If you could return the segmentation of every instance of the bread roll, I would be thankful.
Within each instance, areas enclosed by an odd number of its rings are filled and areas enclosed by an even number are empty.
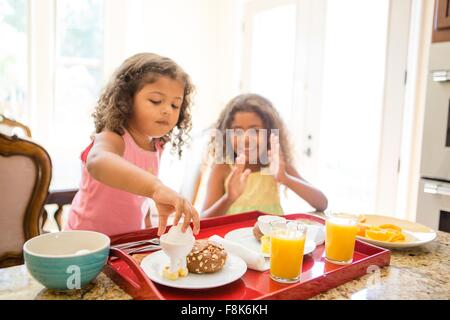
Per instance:
[[[214,242],[206,240],[197,240],[194,244],[193,248],[187,257],[187,267],[190,272],[199,274],[206,273],[211,273],[216,272],[222,269],[226,261],[227,257],[227,253],[223,247],[223,246]]]

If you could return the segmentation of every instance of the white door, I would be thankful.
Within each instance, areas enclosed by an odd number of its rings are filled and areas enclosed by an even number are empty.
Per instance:
[[[325,192],[329,199],[330,208],[363,212],[375,212],[394,215],[398,178],[398,167],[401,145],[404,80],[407,58],[410,0],[299,0],[295,1],[257,1],[258,5],[251,3],[246,7],[245,24],[246,39],[244,46],[246,60],[244,64],[244,91],[252,91],[267,96],[278,108],[289,128],[296,146],[296,167],[302,175]],[[304,203],[290,194],[284,205],[287,213],[306,210]]]

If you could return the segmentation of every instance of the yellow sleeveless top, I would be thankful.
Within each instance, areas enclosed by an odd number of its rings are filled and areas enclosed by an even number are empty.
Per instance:
[[[252,172],[248,177],[246,185],[243,193],[231,206],[227,211],[226,215],[236,214],[239,213],[257,210],[266,213],[281,215],[285,214],[284,213],[280,203],[279,185],[272,175],[264,174],[259,171],[257,172]],[[225,180],[225,189],[227,193],[227,184],[230,177]]]

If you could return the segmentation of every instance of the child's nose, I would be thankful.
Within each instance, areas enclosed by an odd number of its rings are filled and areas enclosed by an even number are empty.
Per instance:
[[[162,108],[161,109],[162,114],[170,114],[172,110],[171,105],[169,104],[164,104]]]

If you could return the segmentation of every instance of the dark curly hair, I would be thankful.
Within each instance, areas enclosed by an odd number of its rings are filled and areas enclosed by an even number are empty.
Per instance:
[[[96,106],[93,116],[95,124],[95,132],[99,133],[105,129],[110,130],[122,136],[133,111],[133,100],[136,93],[146,84],[154,83],[160,76],[167,76],[184,84],[184,94],[179,116],[176,126],[164,136],[159,138],[163,145],[172,140],[172,151],[177,153],[181,158],[182,150],[182,146],[186,143],[189,138],[188,132],[190,131],[192,126],[191,119],[191,113],[192,95],[194,91],[194,87],[188,74],[171,59],[152,53],[139,53],[125,60],[120,67],[116,70],[111,79],[102,92]]]
[[[217,136],[213,135],[210,141],[210,156],[217,157],[217,153],[215,149],[217,145],[222,145],[223,149],[221,154],[225,155],[226,159],[218,159],[216,160],[224,161],[235,160],[237,155],[235,153],[231,154],[227,147],[232,144],[226,140],[231,138],[226,134],[226,130],[230,129],[236,113],[241,112],[255,112],[261,119],[265,129],[269,130],[274,129],[279,129],[279,134],[280,148],[287,163],[292,163],[293,159],[291,142],[288,139],[288,133],[285,125],[278,112],[269,100],[257,94],[246,93],[236,96],[228,103],[222,112],[214,127],[219,133],[221,140],[229,143],[217,144],[216,141]],[[270,149],[270,139],[267,139],[267,149]]]

